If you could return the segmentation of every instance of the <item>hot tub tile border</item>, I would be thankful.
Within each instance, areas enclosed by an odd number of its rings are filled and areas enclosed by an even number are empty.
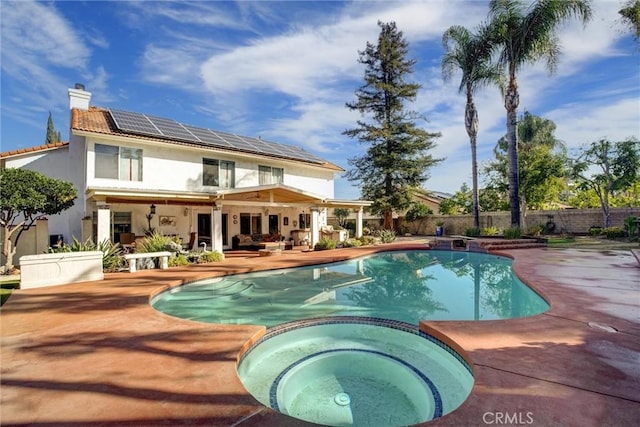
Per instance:
[[[415,325],[396,320],[372,317],[350,316],[338,316],[336,317],[327,317],[303,319],[285,323],[267,329],[263,336],[257,340],[254,344],[243,353],[238,360],[238,364],[242,363],[245,357],[250,354],[253,349],[263,342],[271,338],[290,331],[307,327],[335,324],[360,324],[386,327],[414,334],[426,339],[444,350],[451,355],[468,370],[473,377],[473,372],[472,368],[465,358],[461,355],[453,348],[439,339],[421,330]]]

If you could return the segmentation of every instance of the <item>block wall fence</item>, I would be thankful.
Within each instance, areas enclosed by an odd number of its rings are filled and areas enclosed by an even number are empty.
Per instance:
[[[603,226],[604,220],[602,210],[598,208],[592,209],[574,209],[527,211],[524,230],[531,226],[544,225],[549,221],[556,223],[553,233],[558,234],[562,233],[573,234],[587,234],[592,226]],[[401,218],[398,223],[398,227],[406,226],[410,233],[430,235],[435,234],[436,225],[438,221],[444,222],[445,234],[456,235],[463,235],[467,229],[473,227],[473,215],[437,215],[433,214],[426,218],[422,223],[420,230],[416,231],[418,221],[407,223]],[[507,210],[497,212],[480,212],[480,227],[496,227],[500,232],[511,227],[511,214]],[[611,208],[611,226],[623,227],[624,221],[628,216],[640,217],[640,207],[624,207],[620,208]]]

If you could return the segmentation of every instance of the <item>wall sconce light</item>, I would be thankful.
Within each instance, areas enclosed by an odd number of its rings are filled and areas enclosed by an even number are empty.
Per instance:
[[[148,213],[146,216],[146,217],[148,221],[148,228],[149,232],[153,232],[153,228],[151,226],[151,220],[156,213],[156,207],[153,203],[150,207],[149,215]]]
[[[183,214],[185,217],[188,216],[189,212],[189,208],[186,208],[185,206],[183,213]]]

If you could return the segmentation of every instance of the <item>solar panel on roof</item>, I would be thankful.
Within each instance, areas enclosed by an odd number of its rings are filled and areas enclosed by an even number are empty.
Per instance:
[[[208,129],[195,127],[187,125],[184,127],[189,130],[192,134],[198,137],[201,141],[205,143],[223,147],[233,147],[224,140]]]
[[[157,128],[151,123],[147,117],[142,114],[129,112],[118,110],[110,110],[111,115],[117,127],[123,131],[137,133],[154,136],[160,136],[161,134]]]
[[[259,142],[255,142],[260,140],[233,135],[233,141],[255,151],[263,152],[268,153],[267,147]]]
[[[159,130],[163,136],[177,138],[182,140],[200,142],[200,140],[182,125],[174,120],[160,118],[152,116],[146,116]]]
[[[265,141],[259,138],[245,137],[224,132],[182,124],[174,120],[141,114],[112,109],[110,113],[116,125],[121,131],[163,138],[174,139],[223,148],[304,161],[315,163],[325,163],[323,159],[294,146]]]
[[[216,131],[212,131],[219,137],[235,148],[246,151],[256,151],[252,147],[248,145],[243,141],[232,134],[224,132]]]

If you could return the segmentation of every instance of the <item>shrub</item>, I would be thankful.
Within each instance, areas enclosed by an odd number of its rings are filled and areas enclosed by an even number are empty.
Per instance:
[[[363,236],[367,236],[371,235],[371,230],[370,228],[365,226],[362,229]]]
[[[336,243],[334,240],[326,238],[322,238],[319,242],[315,244],[314,249],[314,250],[318,251],[325,250],[336,249]]]
[[[504,231],[504,237],[510,239],[517,239],[521,237],[522,233],[520,227],[515,226],[509,228]]]
[[[81,242],[76,238],[74,236],[72,243],[68,244],[64,243],[59,246],[55,247],[49,247],[47,252],[50,253],[77,252],[88,251],[94,251],[98,250],[96,245],[91,239]]]
[[[488,236],[495,236],[499,235],[499,231],[496,227],[492,226],[488,227],[482,228],[481,233],[481,235]]]
[[[158,232],[154,232],[141,241],[140,243],[136,245],[136,252],[153,252],[166,251],[166,247],[173,241],[171,237],[163,235]]]
[[[171,267],[188,265],[189,263],[188,259],[187,259],[186,255],[182,254],[177,254],[179,255],[172,255],[168,260],[168,265]]]
[[[527,227],[526,232],[527,235],[538,236],[545,232],[545,226],[541,225],[535,225]]]
[[[114,272],[120,270],[126,263],[123,255],[122,246],[118,243],[112,243],[110,240],[106,239],[99,244],[97,249],[103,253],[103,271],[108,272]]]
[[[368,235],[364,235],[358,239],[362,244],[363,245],[371,245],[375,243],[375,238],[372,236]]]
[[[202,263],[219,262],[223,260],[224,260],[224,256],[222,253],[215,251],[211,251],[213,252],[204,252],[200,254],[197,260],[198,263]]]
[[[380,238],[381,242],[384,243],[390,243],[396,240],[396,234],[394,230],[378,230],[376,233],[376,237]]]
[[[122,249],[119,243],[112,243],[110,240],[106,239],[97,246],[90,238],[83,242],[74,237],[71,244],[62,244],[60,247],[56,248],[49,247],[48,253],[73,252],[96,251],[100,250],[103,254],[102,264],[104,272],[113,272],[117,271],[126,264],[122,253]]]
[[[591,226],[589,229],[589,234],[592,236],[598,236],[603,234],[603,228],[599,226]]]
[[[363,244],[362,243],[360,240],[357,239],[353,239],[349,238],[351,239],[346,239],[343,243],[343,247],[359,247]]]
[[[626,233],[622,228],[618,227],[608,227],[603,229],[603,233],[607,236],[606,237],[610,239],[624,237],[626,236]]]
[[[481,229],[478,227],[470,227],[465,230],[465,235],[469,237],[479,237],[481,233]]]
[[[636,217],[632,216],[630,216],[624,219],[624,229],[627,234],[627,237],[632,238],[637,237],[637,232],[638,226],[636,222]]]
[[[400,224],[398,227],[399,234],[402,235],[406,236],[411,235],[411,233],[409,227],[405,224]]]

